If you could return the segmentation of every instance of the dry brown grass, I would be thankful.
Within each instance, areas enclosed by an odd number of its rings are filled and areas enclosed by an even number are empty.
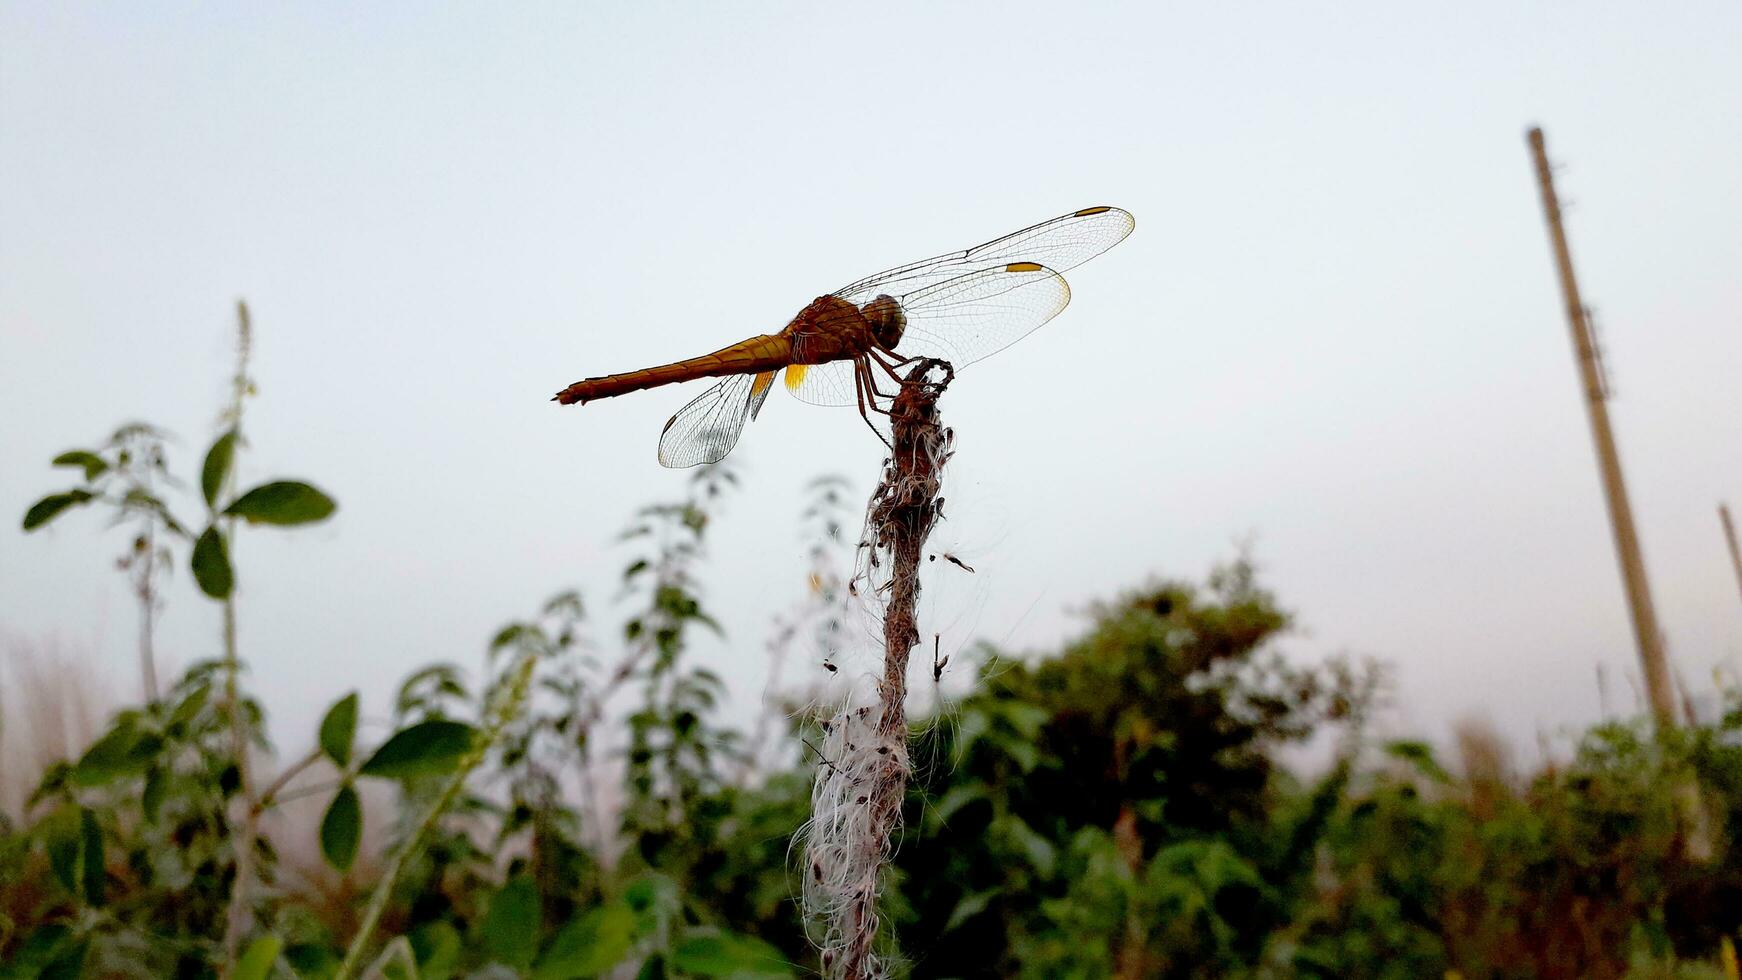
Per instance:
[[[77,758],[94,741],[119,704],[102,671],[94,669],[94,659],[88,650],[68,650],[55,641],[37,642],[11,635],[0,635],[0,764],[0,812],[17,819],[46,769],[58,760]]]
[[[1454,724],[1454,733],[1457,754],[1461,764],[1470,808],[1481,819],[1494,819],[1502,804],[1511,801],[1517,793],[1518,777],[1512,761],[1512,752],[1504,738],[1487,718],[1467,717]]]
[[[59,761],[77,759],[92,744],[123,705],[88,650],[70,650],[54,642],[36,642],[13,635],[0,635],[0,813],[16,821],[23,817],[27,801],[50,766]],[[303,797],[273,808],[263,826],[280,855],[279,883],[284,892],[317,909],[348,907],[343,899],[371,880],[390,836],[393,808],[392,793],[386,787],[365,787],[366,833],[356,867],[346,877],[333,872],[319,855],[318,830],[330,793]],[[299,778],[298,785],[317,785],[337,778],[331,766],[323,762]]]

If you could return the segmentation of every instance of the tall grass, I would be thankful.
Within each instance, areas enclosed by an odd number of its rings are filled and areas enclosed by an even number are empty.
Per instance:
[[[79,757],[94,741],[119,703],[105,681],[106,672],[94,669],[89,652],[68,650],[54,643],[35,642],[16,636],[0,634],[0,812],[15,821],[23,819],[27,801],[38,785],[43,773],[58,761]]]

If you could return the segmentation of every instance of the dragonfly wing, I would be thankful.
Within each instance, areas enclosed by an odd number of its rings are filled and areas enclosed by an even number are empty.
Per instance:
[[[882,272],[842,288],[835,293],[861,306],[879,294],[897,296],[926,288],[967,274],[1013,263],[1034,262],[1061,274],[1119,243],[1134,230],[1134,219],[1130,213],[1114,207],[1093,207],[1051,219],[966,250],[922,260]]]
[[[850,361],[833,361],[821,364],[793,365],[785,369],[785,383],[790,392],[801,400],[811,404],[834,407],[853,406],[858,403],[855,382],[855,365]]]
[[[750,419],[755,419],[759,414],[761,408],[769,392],[772,388],[775,372],[770,371],[757,374],[754,379],[750,401]]]
[[[744,374],[731,376],[710,388],[683,408],[668,421],[659,441],[659,463],[670,468],[684,468],[706,463],[714,463],[724,458],[736,444],[752,411],[752,401],[758,408],[770,385],[763,385],[757,394],[757,375]]]
[[[1032,262],[1017,262],[965,273],[896,298],[906,317],[906,328],[895,352],[904,357],[933,357],[946,360],[958,369],[1004,349],[1060,313],[1070,301],[1070,288],[1056,271]]]

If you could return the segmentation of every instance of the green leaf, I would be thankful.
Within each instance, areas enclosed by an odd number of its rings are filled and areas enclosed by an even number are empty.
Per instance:
[[[233,980],[266,980],[279,956],[283,943],[279,937],[268,934],[258,938],[251,944],[238,961],[235,969],[231,976]]]
[[[90,492],[79,488],[65,493],[51,494],[38,501],[27,510],[22,522],[22,529],[28,532],[45,525],[69,507],[86,504],[96,496]]]
[[[338,790],[324,814],[320,829],[320,841],[323,854],[335,869],[344,872],[351,868],[357,853],[361,834],[362,816],[359,794],[348,782]]]
[[[1056,849],[1051,842],[1034,830],[1019,817],[1008,813],[994,821],[989,830],[998,835],[1009,850],[1025,859],[1031,867],[1043,877],[1050,877],[1056,867]]]
[[[416,955],[407,937],[401,935],[390,940],[372,964],[364,970],[364,976],[386,980],[422,980],[421,972],[416,961]]]
[[[677,972],[705,977],[759,978],[792,977],[793,973],[783,954],[776,948],[760,939],[736,933],[697,930],[679,942],[671,957],[670,964]]]
[[[998,744],[1014,760],[1024,773],[1032,772],[1039,762],[1039,748],[1032,742],[1008,739],[999,739]]]
[[[1051,719],[1051,715],[1047,709],[1037,705],[1014,701],[1000,702],[1000,715],[1003,720],[1014,728],[1024,740],[1037,740],[1044,725]]]
[[[148,773],[141,796],[141,805],[144,816],[148,824],[156,822],[166,795],[168,786],[168,776],[162,767],[152,767]]]
[[[91,941],[87,939],[76,943],[44,967],[36,974],[37,980],[75,980],[87,976],[84,968]]]
[[[493,653],[513,643],[529,633],[529,627],[520,623],[515,623],[504,626],[491,641],[490,649]]]
[[[463,723],[449,720],[433,720],[420,723],[401,730],[388,739],[359,770],[360,775],[384,778],[403,779],[450,772],[458,760],[472,749],[476,733],[472,727]]]
[[[949,934],[962,924],[985,910],[989,904],[1000,893],[995,888],[969,894],[960,899],[951,913],[942,931]]]
[[[10,958],[0,966],[0,977],[37,978],[55,968],[56,964],[66,959],[69,951],[77,952],[82,962],[84,949],[82,944],[75,945],[72,940],[72,931],[67,925],[51,924],[37,927],[16,946]]]
[[[209,698],[211,687],[209,683],[201,683],[194,687],[172,711],[168,723],[171,728],[184,726],[191,722],[203,708]]]
[[[147,513],[157,518],[168,531],[185,537],[187,532],[174,517],[167,504],[142,488],[135,487],[128,490],[123,497],[121,503],[122,510],[129,514]]]
[[[164,744],[157,735],[142,731],[129,723],[122,723],[103,736],[86,751],[74,768],[72,781],[81,786],[99,786],[121,778],[140,774],[148,770]]]
[[[82,450],[75,450],[61,453],[53,459],[52,466],[76,466],[84,469],[86,482],[90,482],[109,468],[109,464],[95,453]]]
[[[57,811],[41,823],[40,831],[53,875],[66,890],[76,895],[80,892],[81,832],[80,807],[67,806]]]
[[[106,861],[102,833],[94,814],[89,808],[80,808],[80,832],[81,890],[86,903],[92,906],[103,905],[106,880]]]
[[[535,980],[568,980],[572,978],[597,976],[619,963],[631,949],[635,940],[636,918],[634,911],[621,901],[589,911],[563,928],[557,935],[533,972]]]
[[[529,966],[536,952],[540,922],[540,902],[536,887],[530,875],[520,874],[509,880],[491,901],[482,927],[483,945],[489,957],[523,971]]]
[[[645,917],[646,921],[663,924],[671,919],[681,910],[683,898],[678,883],[668,875],[650,871],[639,876],[624,889],[623,898],[632,909]]]
[[[207,528],[195,542],[191,561],[193,576],[203,592],[214,599],[225,599],[232,593],[234,585],[234,577],[227,553],[227,545],[219,528],[214,525]]]
[[[230,470],[239,433],[232,427],[218,437],[209,449],[204,461],[201,476],[201,489],[208,507],[216,511],[218,495]]]
[[[282,958],[295,971],[294,975],[305,980],[330,980],[336,973],[341,961],[333,951],[323,944],[316,942],[302,942],[288,945],[283,951]]]
[[[1413,766],[1418,772],[1437,783],[1448,784],[1452,783],[1452,777],[1435,759],[1432,748],[1428,743],[1412,740],[1396,740],[1383,745],[1383,752]]]
[[[223,513],[243,518],[251,523],[289,526],[320,521],[331,515],[336,509],[336,504],[330,497],[308,484],[294,481],[277,481],[253,488],[230,504]]]
[[[319,745],[331,760],[343,769],[350,763],[358,709],[358,693],[354,691],[332,705],[322,720],[319,730]]]
[[[946,825],[956,812],[967,804],[989,798],[985,784],[975,781],[952,786],[929,810],[927,818],[934,821],[940,826]]]
[[[456,929],[447,921],[438,920],[427,924],[411,934],[410,941],[418,968],[419,980],[449,980],[457,971],[463,950],[462,940]]]

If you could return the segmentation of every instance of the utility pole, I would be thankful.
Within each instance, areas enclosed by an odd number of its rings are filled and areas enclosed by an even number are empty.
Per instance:
[[[1651,708],[1658,727],[1664,730],[1676,727],[1674,691],[1649,590],[1642,557],[1606,405],[1607,392],[1587,310],[1580,297],[1541,129],[1533,126],[1528,133],[1548,228],[1561,282],[1564,303],[1577,358],[1611,524]]]
[[[1730,513],[1726,505],[1721,502],[1718,507],[1721,522],[1725,533],[1729,553],[1738,582],[1738,586],[1742,589],[1742,550],[1739,550],[1735,527],[1732,521]]]

